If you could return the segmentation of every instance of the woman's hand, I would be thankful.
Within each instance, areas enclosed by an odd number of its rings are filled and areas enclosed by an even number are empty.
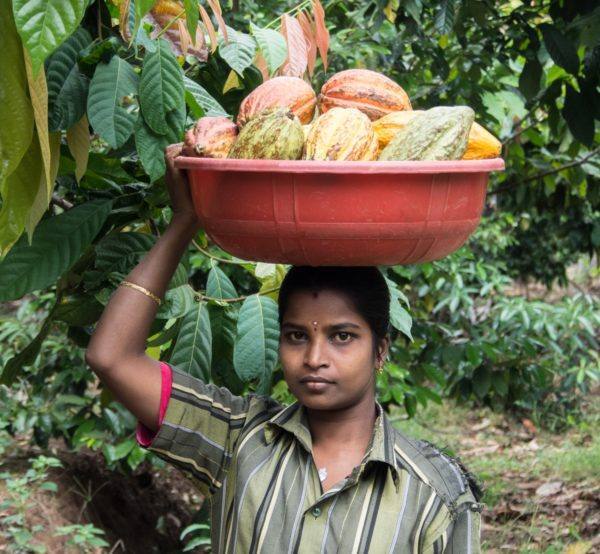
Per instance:
[[[194,207],[191,195],[188,180],[185,171],[176,168],[174,164],[174,159],[181,154],[183,143],[170,144],[165,150],[166,174],[165,179],[173,213],[173,220],[183,220],[191,224],[200,226]]]

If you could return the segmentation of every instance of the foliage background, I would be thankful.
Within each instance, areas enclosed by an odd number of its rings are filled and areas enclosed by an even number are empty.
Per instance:
[[[492,175],[481,227],[465,247],[443,260],[418,266],[384,268],[393,297],[392,318],[397,331],[390,362],[378,385],[382,403],[402,406],[408,415],[447,396],[527,416],[555,430],[577,422],[579,401],[598,378],[599,299],[584,294],[551,304],[505,295],[513,280],[567,285],[567,267],[584,255],[591,259],[600,247],[599,143],[596,122],[600,115],[600,9],[595,2],[537,2],[470,0],[426,0],[291,2],[199,2],[13,0],[0,7],[0,147],[3,156],[0,171],[0,302],[4,302],[0,323],[2,424],[8,437],[29,432],[32,442],[42,446],[60,436],[72,450],[85,446],[103,452],[108,464],[131,472],[149,456],[133,440],[134,421],[105,390],[98,391],[81,354],[114,287],[149,249],[171,217],[163,182],[165,145],[182,139],[183,131],[204,114],[236,114],[241,99],[270,74],[298,74],[310,80],[316,92],[332,73],[354,66],[382,71],[405,87],[415,108],[464,103],[475,108],[478,120],[502,140],[506,171]],[[182,261],[152,329],[147,352],[240,393],[255,389],[291,401],[276,359],[276,295],[286,267],[231,259],[200,232]],[[309,27],[305,49],[293,45],[297,13],[305,13]],[[259,317],[265,332],[256,334]]]

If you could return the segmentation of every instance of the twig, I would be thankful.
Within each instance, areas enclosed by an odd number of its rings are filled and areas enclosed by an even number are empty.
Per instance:
[[[165,27],[162,28],[155,38],[155,40],[160,38],[172,25],[174,23],[179,19],[185,14],[185,9],[184,9],[167,23]]]
[[[50,203],[59,207],[60,207],[65,210],[69,210],[75,206],[70,202],[63,198],[62,198],[55,194],[53,194]]]
[[[490,195],[502,193],[512,189],[519,185],[546,177],[560,172],[566,169],[577,166],[582,164],[600,152],[600,146],[599,146],[581,158],[572,161],[556,168],[539,173],[522,180],[511,183],[503,187],[500,187],[488,193]]]
[[[267,24],[264,28],[269,28],[275,24],[285,15],[289,15],[293,13],[298,12],[309,6],[312,0],[305,0],[293,8],[285,12]]]
[[[243,265],[249,262],[240,261],[236,261],[223,258],[216,256],[200,246],[195,240],[192,240],[193,245],[202,253],[206,256],[219,262],[232,264],[239,265]]]
[[[542,122],[548,117],[546,113],[542,118],[534,120],[528,125],[520,129],[508,137],[502,142],[502,146],[504,146],[519,136],[523,133]]]
[[[251,296],[254,296],[254,294],[265,295],[274,292],[278,291],[280,287],[277,287],[249,295],[246,295],[235,298],[227,299],[222,299],[220,298],[207,296],[196,292],[195,295],[200,301],[213,301],[218,302],[233,303],[243,301]]]

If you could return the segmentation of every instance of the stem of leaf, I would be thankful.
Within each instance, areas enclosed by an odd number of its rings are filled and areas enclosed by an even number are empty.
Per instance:
[[[265,28],[270,28],[274,25],[285,15],[291,15],[297,13],[307,7],[311,4],[311,0],[305,0],[293,8],[284,13],[273,20],[266,25]]]
[[[230,260],[216,256],[207,250],[202,247],[193,239],[192,242],[196,249],[206,256],[217,261],[222,263],[226,263],[238,265],[243,265],[248,262]]]
[[[218,302],[233,303],[240,302],[245,300],[251,296],[254,296],[254,294],[248,295],[241,296],[236,298],[224,299],[213,297],[207,296],[197,292],[193,295],[200,301],[213,301]],[[274,292],[279,291],[279,286],[274,288],[265,290],[261,292],[255,293],[255,294],[264,295]]]
[[[156,36],[156,40],[160,38],[172,25],[173,24],[185,14],[185,9],[178,14],[170,20]]]

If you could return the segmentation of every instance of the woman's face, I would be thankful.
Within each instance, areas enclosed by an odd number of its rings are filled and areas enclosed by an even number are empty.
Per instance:
[[[376,361],[373,350],[373,334],[368,324],[355,310],[346,295],[334,291],[324,290],[319,292],[299,291],[292,294],[282,321],[280,339],[280,357],[286,381],[290,390],[303,405],[313,410],[330,410],[343,409],[356,404],[367,395],[372,395]]]

